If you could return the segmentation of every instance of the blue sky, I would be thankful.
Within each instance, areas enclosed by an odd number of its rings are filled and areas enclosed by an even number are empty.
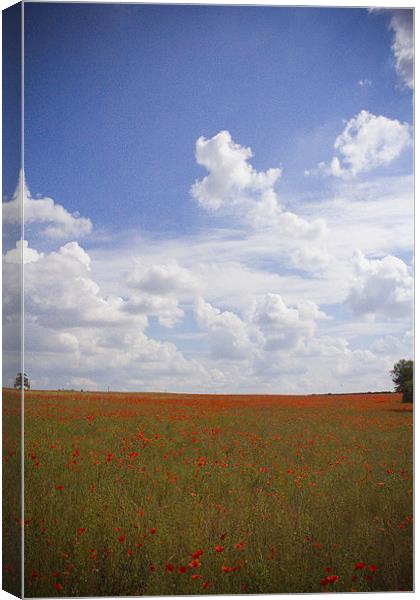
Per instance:
[[[365,9],[302,9],[242,7],[95,5],[29,3],[25,8],[26,84],[26,175],[32,191],[56,198],[70,211],[88,212],[99,228],[111,224],[123,228],[128,214],[133,225],[155,229],[188,227],[200,222],[198,211],[192,209],[188,193],[191,182],[203,174],[192,153],[198,135],[210,137],[224,128],[254,151],[256,168],[281,164],[285,171],[283,185],[300,186],[302,170],[324,159],[318,137],[333,142],[343,120],[358,113],[361,107],[404,121],[411,121],[412,107],[411,94],[396,89],[397,79],[389,50],[392,35],[385,15],[368,14]],[[374,85],[363,88],[356,83],[362,79],[370,79]],[[13,191],[16,182],[11,180],[9,190]]]
[[[115,388],[290,392],[387,388],[392,360],[411,354],[412,234],[412,11],[274,7],[178,6],[27,3],[25,7],[25,172],[27,189],[27,294],[32,290],[37,301],[28,300],[28,318],[34,334],[28,353],[28,368],[39,387],[104,387],[105,382]],[[62,293],[69,306],[54,305],[54,285],[46,283],[44,293],[35,286],[48,268],[63,276]],[[83,307],[67,290],[73,280],[93,297]],[[3,189],[10,202],[16,187],[18,169],[9,168]],[[281,378],[289,363],[303,375],[299,378]],[[103,372],[111,347],[113,368]],[[124,373],[124,384],[118,385],[118,371]]]

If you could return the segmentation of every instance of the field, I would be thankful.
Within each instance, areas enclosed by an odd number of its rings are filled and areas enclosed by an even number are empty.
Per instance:
[[[283,396],[203,396],[159,394],[121,394],[32,391],[25,396],[25,594],[34,597],[57,596],[320,592],[412,590],[412,412],[398,394]],[[7,432],[3,468],[6,482],[19,454],[15,436],[17,394],[5,392],[4,423]],[[19,532],[19,515],[6,511],[4,517]],[[3,580],[16,581],[16,568],[9,564]]]

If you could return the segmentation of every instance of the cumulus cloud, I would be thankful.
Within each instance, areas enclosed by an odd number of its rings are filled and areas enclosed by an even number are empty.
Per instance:
[[[184,316],[184,310],[180,308],[177,299],[150,295],[134,295],[128,299],[124,305],[124,311],[131,314],[135,314],[153,316],[157,317],[160,324],[170,328],[182,320]]]
[[[26,363],[28,371],[40,385],[72,386],[76,380],[90,379],[92,387],[104,380],[114,383],[116,389],[126,388],[125,378],[143,378],[143,388],[156,389],[160,382],[187,377],[187,373],[194,373],[205,380],[209,376],[204,368],[186,359],[173,343],[154,339],[146,335],[150,315],[155,315],[165,323],[171,322],[184,313],[177,308],[175,299],[149,295],[147,299],[153,299],[153,304],[136,307],[137,297],[127,298],[114,294],[104,294],[101,287],[92,276],[90,255],[75,241],[63,245],[58,250],[43,254],[37,252],[24,241],[17,244],[17,248],[9,251],[3,258],[3,280],[7,293],[4,297],[4,344],[6,353],[12,352],[16,344],[16,327],[7,326],[20,312],[20,278],[16,276],[16,269],[20,262],[20,254],[23,248],[27,258],[25,266],[25,333]]]
[[[314,335],[316,327],[316,320],[328,318],[318,307],[315,303],[308,301],[298,303],[295,307],[287,306],[280,294],[269,293],[256,302],[252,317],[252,323],[258,327],[259,336],[265,350],[271,351],[295,349]]]
[[[251,149],[235,143],[228,131],[221,131],[211,139],[199,138],[196,143],[196,161],[210,172],[200,181],[196,181],[191,188],[191,194],[200,205],[210,212],[233,216],[254,228],[276,228],[280,234],[286,237],[315,238],[325,233],[325,223],[320,219],[310,222],[290,212],[284,211],[274,187],[282,172],[281,168],[271,168],[266,171],[256,171],[248,161],[253,155]]]
[[[375,168],[388,165],[402,153],[404,149],[411,145],[411,132],[408,124],[381,115],[377,116],[372,114],[368,111],[362,110],[359,114],[348,121],[340,135],[336,138],[334,147],[340,156],[334,156],[329,164],[319,163],[318,168],[325,173],[337,177],[353,177],[361,173],[370,171]]]
[[[272,168],[264,172],[258,172],[247,162],[253,155],[251,149],[235,143],[228,131],[222,131],[209,140],[201,136],[196,143],[196,156],[197,162],[209,171],[209,175],[202,180],[194,184],[191,191],[194,198],[204,207],[211,210],[217,210],[226,205],[234,205],[240,203],[245,195],[259,194],[265,190],[270,189],[281,175],[281,168]]]
[[[157,264],[146,267],[139,264],[135,265],[133,271],[127,275],[127,284],[133,292],[125,305],[125,311],[134,314],[146,314],[157,317],[160,324],[166,327],[172,327],[177,323],[181,321],[184,315],[184,311],[179,305],[179,301],[183,298],[190,298],[197,286],[197,280],[188,269],[179,266],[175,260],[165,264]]]
[[[207,333],[213,357],[220,359],[233,358],[262,361],[268,353],[280,351],[293,351],[304,348],[305,344],[315,333],[317,320],[328,318],[318,307],[315,303],[308,301],[303,301],[294,306],[288,306],[279,294],[267,293],[255,301],[246,313],[246,317],[242,318],[232,311],[222,311],[200,298],[196,301],[195,314],[199,327]]]
[[[127,322],[129,316],[123,311],[124,301],[120,296],[103,296],[99,286],[92,278],[90,272],[90,257],[82,247],[76,242],[69,242],[56,251],[52,252],[25,266],[25,306],[29,313],[35,313],[39,322],[55,328],[108,324]],[[143,327],[147,325],[145,321],[139,321]]]
[[[207,332],[212,355],[215,359],[242,359],[249,358],[252,351],[252,345],[248,333],[246,323],[234,313],[229,311],[222,311],[206,302],[202,298],[198,298],[195,305],[195,316],[198,326]]]
[[[363,315],[382,316],[394,318],[411,318],[413,298],[413,279],[411,270],[407,264],[397,257],[388,255],[380,259],[368,259],[360,251],[356,251],[352,259],[354,278],[348,295],[347,302],[354,314],[359,316]]]
[[[35,262],[43,257],[43,253],[39,253],[36,249],[30,248],[27,240],[18,240],[14,249],[10,250],[5,254],[4,259],[6,263],[21,264],[26,264],[31,262]]]
[[[193,291],[196,287],[197,283],[192,274],[186,269],[179,266],[176,261],[172,261],[166,264],[154,265],[144,269],[139,266],[128,276],[127,281],[129,286],[140,290],[152,295],[156,295],[163,296],[175,294],[179,295]]]
[[[79,238],[91,232],[92,228],[92,223],[88,218],[82,217],[77,213],[71,214],[64,207],[57,203],[52,199],[47,197],[33,198],[26,183],[23,171],[21,171],[16,189],[11,200],[3,203],[3,220],[4,224],[17,224],[21,223],[22,203],[23,198],[23,208],[25,225],[29,225],[37,223],[44,223],[43,234],[50,238],[64,239],[73,238]]]
[[[411,9],[398,9],[392,11],[390,26],[394,32],[394,37],[392,45],[392,50],[394,55],[395,67],[397,73],[407,88],[413,89],[414,44],[413,33],[413,17],[414,11]]]

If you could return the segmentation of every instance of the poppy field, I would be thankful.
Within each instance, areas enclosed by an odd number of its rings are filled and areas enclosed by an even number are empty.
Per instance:
[[[25,511],[23,524],[17,514],[3,514],[17,532],[24,526],[25,595],[32,597],[321,592],[412,590],[412,409],[396,394],[314,395],[306,396],[225,396],[31,391],[25,394]],[[10,434],[4,448],[3,474],[6,479],[18,454]],[[10,433],[17,415],[9,408],[18,396],[6,391],[4,424]],[[17,578],[12,564],[3,578]]]

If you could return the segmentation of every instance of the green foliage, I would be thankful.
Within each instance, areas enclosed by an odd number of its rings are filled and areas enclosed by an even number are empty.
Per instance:
[[[403,402],[408,403],[413,403],[413,361],[402,359],[396,363],[390,373],[391,373],[392,379],[395,385],[395,391],[399,392],[403,394]]]

